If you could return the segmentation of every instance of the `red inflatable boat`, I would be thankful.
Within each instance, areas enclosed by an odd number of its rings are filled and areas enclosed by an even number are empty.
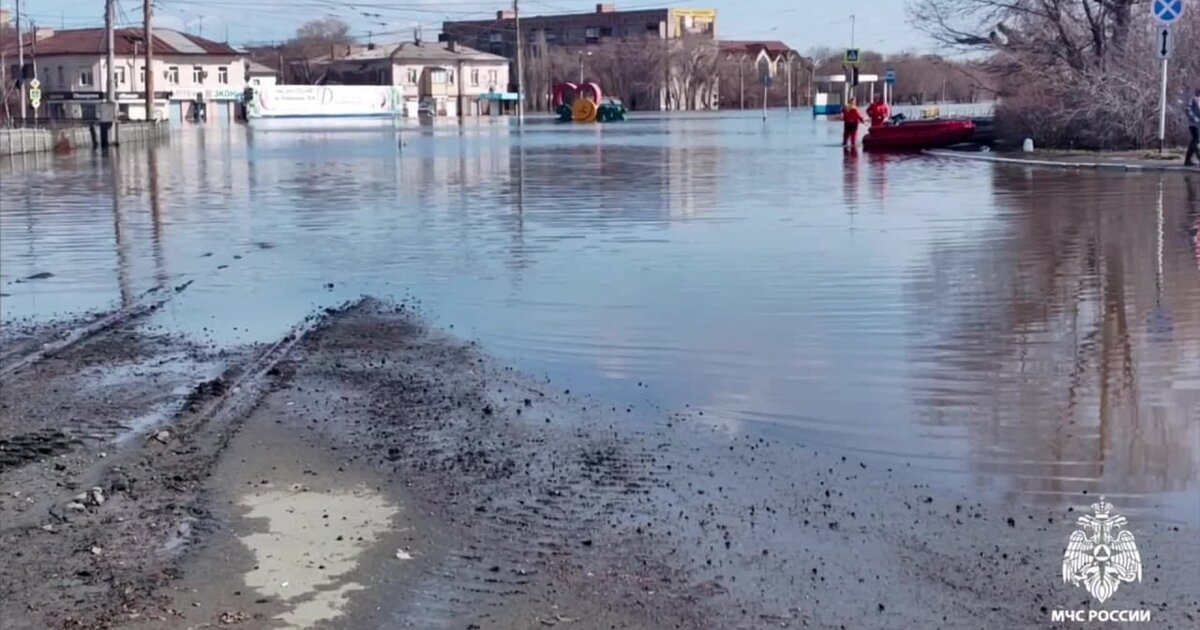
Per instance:
[[[872,127],[863,141],[864,148],[869,151],[914,151],[947,146],[964,142],[971,138],[975,131],[975,124],[969,120],[933,120],[923,121],[917,120],[888,126]]]

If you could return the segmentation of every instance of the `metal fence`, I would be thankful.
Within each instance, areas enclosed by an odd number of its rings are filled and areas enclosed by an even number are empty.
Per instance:
[[[0,119],[0,129],[55,129],[73,127],[85,127],[98,121],[92,120],[39,117],[30,117],[22,118],[13,116],[5,119]]]

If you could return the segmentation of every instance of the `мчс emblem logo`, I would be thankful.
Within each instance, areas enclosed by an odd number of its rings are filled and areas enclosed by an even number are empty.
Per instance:
[[[1102,603],[1113,595],[1121,583],[1140,582],[1142,578],[1141,560],[1132,532],[1126,529],[1126,518],[1112,513],[1113,506],[1102,497],[1098,503],[1092,504],[1093,514],[1079,517],[1077,524],[1082,528],[1071,533],[1064,555],[1062,573],[1064,582],[1076,586],[1082,584],[1095,599]]]

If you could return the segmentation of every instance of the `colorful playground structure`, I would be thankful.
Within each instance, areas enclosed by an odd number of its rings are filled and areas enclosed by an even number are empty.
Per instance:
[[[619,100],[611,98],[605,100],[598,84],[590,82],[581,85],[565,81],[554,86],[552,94],[552,102],[560,122],[577,122],[584,123],[625,121],[627,110]]]

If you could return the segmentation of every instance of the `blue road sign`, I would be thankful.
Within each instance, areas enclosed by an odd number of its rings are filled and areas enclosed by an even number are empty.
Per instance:
[[[1183,0],[1154,0],[1152,7],[1152,12],[1155,18],[1160,22],[1166,25],[1170,25],[1179,20],[1183,13],[1184,9],[1184,5]]]
[[[886,69],[884,80],[885,84],[890,85],[895,84],[897,76],[895,69]]]
[[[859,65],[860,51],[856,48],[850,48],[845,51],[844,60],[844,65]]]

